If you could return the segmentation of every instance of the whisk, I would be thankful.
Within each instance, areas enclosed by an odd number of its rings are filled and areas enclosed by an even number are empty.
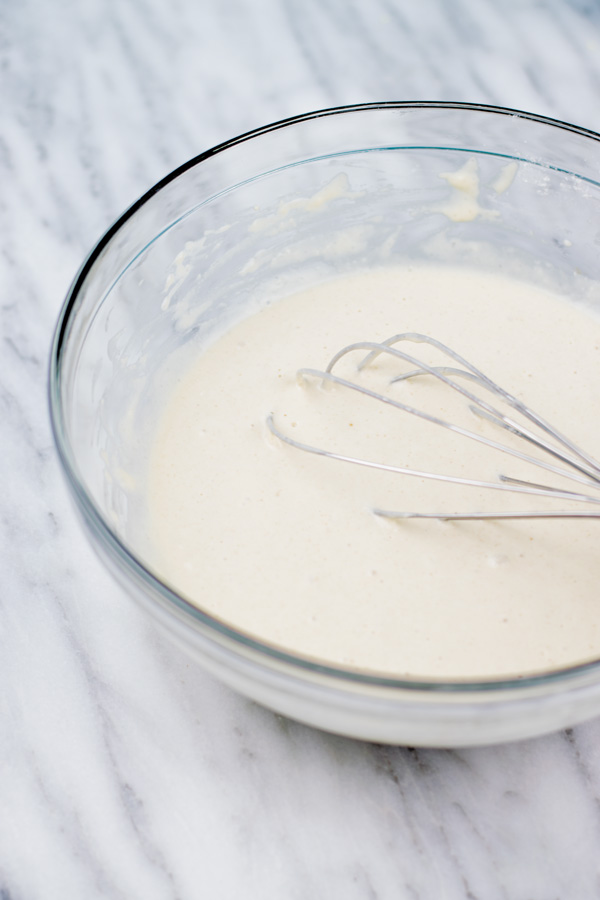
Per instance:
[[[364,395],[524,461],[549,472],[569,479],[583,486],[576,491],[520,479],[501,474],[496,481],[484,481],[396,466],[342,454],[295,440],[278,428],[271,413],[266,421],[272,434],[296,449],[345,462],[405,475],[474,487],[552,498],[556,500],[600,505],[600,497],[586,492],[591,490],[600,491],[600,464],[535,412],[446,345],[427,335],[416,333],[402,333],[380,343],[367,341],[350,344],[336,353],[324,370],[305,368],[298,370],[298,380],[314,379],[332,383]],[[342,358],[357,351],[366,351],[357,368],[358,372],[373,364],[382,353],[416,367],[391,378],[389,385],[421,376],[434,378],[465,397],[472,413],[519,438],[524,442],[535,447],[553,460],[537,458],[520,449],[495,440],[407,404],[398,399],[336,374],[334,370]],[[485,519],[584,518],[600,518],[600,511],[585,509],[560,509],[487,512],[413,512],[376,509],[375,514],[391,519],[425,518],[444,520]],[[451,360],[455,365],[431,366],[397,347],[404,342],[431,345]],[[494,399],[511,408],[527,420],[528,425],[521,424],[469,388],[469,383],[486,390]]]

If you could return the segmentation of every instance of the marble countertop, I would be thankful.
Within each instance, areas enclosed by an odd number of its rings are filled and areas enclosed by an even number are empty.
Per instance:
[[[512,745],[459,751],[412,750],[365,744],[323,734],[273,715],[220,686],[173,650],[103,571],[81,532],[58,470],[46,408],[46,371],[52,329],[69,283],[85,254],[119,213],[163,175],[209,146],[264,123],[313,109],[372,100],[448,100],[490,103],[542,113],[600,131],[600,6],[593,0],[267,0],[172,0],[7,1],[0,5],[0,285],[2,352],[0,364],[1,544],[4,577],[0,600],[0,900],[255,898],[411,900],[556,900],[600,897],[600,720],[591,721],[570,731]]]

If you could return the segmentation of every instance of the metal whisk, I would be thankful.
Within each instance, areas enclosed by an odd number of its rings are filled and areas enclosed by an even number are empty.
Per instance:
[[[299,379],[320,379],[362,394],[543,469],[576,482],[589,490],[600,491],[600,464],[531,409],[446,345],[429,336],[417,333],[397,334],[382,343],[362,342],[350,344],[336,353],[323,371],[309,368],[300,369],[297,374]],[[416,367],[392,378],[390,384],[420,376],[433,377],[460,394],[468,401],[471,412],[541,450],[555,462],[537,458],[523,451],[489,438],[402,402],[388,395],[370,389],[356,382],[335,374],[334,369],[342,358],[352,352],[367,351],[356,369],[360,371],[371,365],[382,353]],[[600,505],[600,496],[563,489],[515,478],[502,474],[497,481],[483,481],[395,466],[341,454],[300,442],[288,436],[277,427],[272,414],[266,419],[270,432],[282,441],[300,450],[342,461],[396,473],[474,487],[548,497],[558,500]],[[441,520],[473,519],[600,518],[600,511],[570,509],[490,512],[411,512],[374,509],[377,515],[389,518],[431,518]],[[452,360],[453,366],[432,366],[394,346],[403,342],[410,342],[430,345]],[[528,420],[535,430],[520,424],[497,408],[490,402],[472,392],[464,382],[475,384]]]

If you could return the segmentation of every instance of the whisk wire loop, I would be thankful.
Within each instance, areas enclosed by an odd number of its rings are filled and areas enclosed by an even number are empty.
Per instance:
[[[298,370],[298,379],[315,378],[349,389],[528,463],[600,491],[600,464],[523,403],[446,345],[435,339],[419,333],[396,334],[384,342],[362,341],[347,345],[334,355],[325,370],[306,368]],[[357,351],[368,351],[356,368],[360,371],[373,363],[378,356],[384,354],[417,367],[411,371],[394,376],[389,383],[393,384],[422,375],[434,377],[469,401],[469,409],[478,416],[524,440],[563,463],[560,467],[477,433],[334,373],[333,369],[342,358]],[[277,427],[271,413],[266,422],[272,434],[292,447],[318,455],[390,472],[462,485],[595,504],[600,503],[600,497],[500,475],[498,481],[485,481],[391,465],[342,454],[298,441],[288,436]],[[375,514],[388,518],[479,519],[565,518],[600,518],[599,511],[553,510],[538,511],[445,513],[399,512],[375,508]],[[463,367],[432,366],[392,345],[404,341],[429,344]],[[485,389],[515,410],[554,441],[531,431],[455,380],[454,376],[469,381]]]

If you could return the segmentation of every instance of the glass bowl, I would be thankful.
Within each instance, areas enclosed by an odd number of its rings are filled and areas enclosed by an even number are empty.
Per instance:
[[[600,275],[600,135],[564,123],[512,110],[467,104],[427,103],[380,103],[326,110],[290,119],[233,139],[182,165],[143,196],[111,227],[85,261],[68,294],[56,328],[50,366],[50,409],[57,449],[71,493],[95,549],[115,577],[173,639],[203,667],[236,690],[278,712],[314,726],[353,737],[414,746],[466,746],[512,740],[558,729],[600,713],[600,660],[532,676],[499,680],[450,682],[392,678],[315,662],[252,638],[182,597],[155,572],[144,523],[144,468],[157,407],[177,372],[172,364],[261,302],[354,269],[410,260],[464,263],[554,286],[588,302]],[[462,170],[478,190],[449,206],[452,188],[440,174]]]

